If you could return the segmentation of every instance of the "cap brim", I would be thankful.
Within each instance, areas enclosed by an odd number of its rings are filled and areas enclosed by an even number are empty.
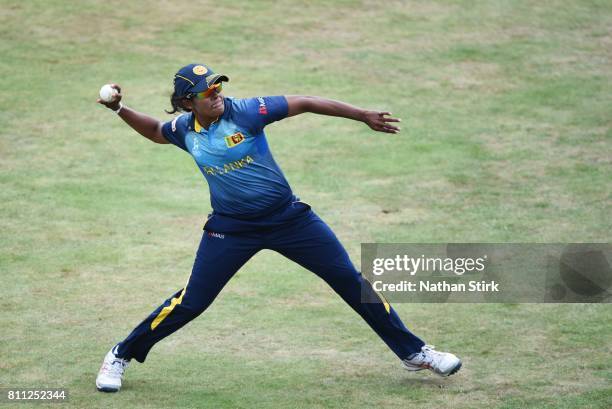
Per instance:
[[[189,91],[193,93],[201,92],[207,89],[211,86],[219,82],[224,81],[228,83],[229,79],[226,75],[220,74],[214,74],[204,79],[197,84]]]

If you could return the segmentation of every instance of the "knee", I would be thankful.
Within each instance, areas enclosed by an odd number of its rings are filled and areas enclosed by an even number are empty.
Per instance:
[[[346,288],[356,289],[360,288],[364,280],[360,272],[355,269],[337,269],[322,277],[331,286],[335,289],[340,288]]]
[[[183,309],[185,313],[193,317],[194,318],[198,316],[206,310],[210,305],[212,301],[200,300],[186,300],[178,307]]]
[[[214,288],[210,287],[205,290],[194,287],[188,287],[188,288],[181,304],[181,308],[187,313],[195,317],[204,312],[212,303],[216,297],[219,291]]]

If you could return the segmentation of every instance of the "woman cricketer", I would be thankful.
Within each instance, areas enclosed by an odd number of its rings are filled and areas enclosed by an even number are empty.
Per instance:
[[[106,355],[96,380],[97,390],[114,393],[120,389],[123,374],[131,359],[144,362],[149,351],[157,342],[176,331],[203,312],[242,265],[262,249],[274,250],[319,276],[357,312],[400,359],[406,369],[413,371],[428,369],[442,376],[450,375],[460,370],[461,362],[454,354],[435,351],[406,328],[393,308],[376,294],[369,283],[353,265],[347,253],[327,224],[306,204],[294,195],[285,177],[273,158],[264,133],[265,125],[306,112],[347,118],[363,122],[375,131],[396,134],[400,129],[392,123],[400,122],[389,113],[362,109],[337,101],[312,96],[275,96],[241,99],[222,96],[222,83],[230,80],[227,76],[215,73],[205,64],[190,64],[180,69],[174,76],[174,91],[171,98],[172,113],[184,112],[172,120],[164,123],[121,104],[121,88],[116,84],[117,97],[111,102],[97,101],[113,111],[138,133],[158,144],[173,144],[191,155],[207,181],[213,210],[206,222],[191,274],[185,287],[171,296],[134,329],[125,339],[113,347]],[[376,302],[362,302],[362,291],[367,295]]]

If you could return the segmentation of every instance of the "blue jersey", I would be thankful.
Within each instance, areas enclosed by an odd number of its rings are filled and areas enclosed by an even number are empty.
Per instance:
[[[288,104],[284,96],[275,96],[244,99],[224,98],[225,109],[223,115],[206,130],[196,121],[194,113],[185,113],[162,125],[162,133],[169,142],[190,153],[208,182],[212,208],[217,213],[237,217],[247,218],[265,214],[290,201],[292,197],[292,191],[285,177],[273,158],[267,143],[263,129],[268,124],[286,117],[288,112]]]

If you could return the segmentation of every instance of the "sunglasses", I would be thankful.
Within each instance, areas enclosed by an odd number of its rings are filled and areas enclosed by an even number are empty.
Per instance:
[[[214,93],[220,93],[222,90],[222,83],[219,82],[211,86],[211,87],[204,91],[190,94],[189,98],[193,98],[200,99],[208,98],[210,96]]]

